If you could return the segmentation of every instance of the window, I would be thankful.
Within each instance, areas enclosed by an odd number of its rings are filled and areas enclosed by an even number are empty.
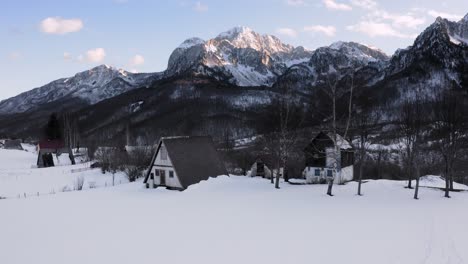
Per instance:
[[[320,175],[320,169],[315,169],[315,176],[319,177]]]
[[[161,156],[161,160],[167,160],[167,151],[165,147],[163,146],[161,146],[160,152]]]
[[[150,178],[150,180],[154,180],[154,173],[151,173]]]
[[[333,170],[327,170],[327,177],[333,177]]]
[[[158,176],[160,176],[160,172],[157,168],[155,171],[155,175]]]
[[[174,172],[173,171],[169,171],[169,178],[173,178],[174,176]]]

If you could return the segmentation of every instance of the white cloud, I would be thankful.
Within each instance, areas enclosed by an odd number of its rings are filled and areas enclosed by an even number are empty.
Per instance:
[[[88,50],[85,57],[87,62],[94,63],[99,63],[103,61],[106,55],[106,53],[104,49],[102,48],[95,48],[97,49]],[[83,56],[79,55],[81,56],[81,61],[83,61]],[[80,56],[78,60],[80,61]]]
[[[305,5],[305,1],[303,0],[286,0],[286,4],[292,6],[303,6]]]
[[[72,59],[72,55],[68,52],[64,52],[63,57],[65,61],[71,61]]]
[[[376,10],[370,15],[376,19],[387,20],[391,21],[392,25],[397,28],[408,28],[415,29],[420,26],[425,24],[427,20],[423,17],[417,17],[414,15],[409,13],[407,14],[394,14],[381,10]]]
[[[49,17],[41,21],[40,26],[40,30],[45,33],[48,34],[54,34],[63,35],[69,33],[76,32],[80,31],[83,27],[83,22],[79,19],[64,19],[60,17]]]
[[[294,38],[298,35],[296,30],[289,28],[278,28],[276,31],[278,34]]]
[[[388,37],[409,38],[414,38],[414,35],[406,34],[400,32],[393,28],[392,25],[386,23],[382,23],[371,21],[362,21],[356,25],[348,26],[347,29],[353,31],[363,33],[371,37]]]
[[[442,12],[440,12],[433,10],[429,10],[428,12],[428,16],[429,15],[436,18],[439,17],[445,18],[451,20],[455,20],[457,21],[462,19],[463,17],[462,15],[446,13]]]
[[[8,58],[11,60],[17,60],[21,58],[22,56],[23,55],[19,52],[17,51],[13,51],[15,52],[12,52],[8,54]]]
[[[327,36],[331,37],[335,36],[336,32],[336,28],[333,26],[314,25],[312,26],[308,26],[304,27],[304,31],[309,32],[321,33],[326,35]]]
[[[351,3],[356,6],[361,8],[371,10],[376,8],[378,3],[372,0],[351,0]]]
[[[145,60],[143,56],[138,54],[136,55],[130,59],[130,63],[129,63],[131,67],[133,67],[144,64]]]
[[[326,8],[335,10],[348,11],[352,10],[352,7],[349,5],[341,3],[338,3],[333,0],[323,0],[324,5],[325,3]]]
[[[208,11],[208,6],[199,1],[195,3],[195,5],[194,10],[198,12],[204,12]]]

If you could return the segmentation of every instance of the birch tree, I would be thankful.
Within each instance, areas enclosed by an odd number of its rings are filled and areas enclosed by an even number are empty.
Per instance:
[[[351,76],[349,81],[340,78],[339,74],[336,71],[335,73],[329,74],[327,80],[327,85],[324,91],[331,103],[331,114],[329,128],[334,145],[334,151],[332,151],[331,156],[333,167],[333,177],[327,177],[328,188],[327,189],[327,195],[333,196],[332,190],[335,178],[341,179],[341,165],[340,154],[343,142],[338,142],[339,124],[341,119],[338,115],[338,102],[348,94],[347,103],[347,113],[344,122],[343,134],[342,137],[347,138],[348,133],[350,126],[352,114],[352,109],[354,86],[354,75]],[[349,86],[340,84],[345,82],[349,83]]]
[[[287,166],[289,159],[297,144],[298,137],[296,129],[299,127],[302,122],[302,110],[297,105],[294,97],[292,93],[292,84],[288,81],[280,81],[278,86],[279,92],[279,96],[274,104],[275,108],[276,130],[272,135],[270,147],[274,161],[275,171],[274,176],[275,188],[279,189],[280,185],[281,169],[283,169],[283,176],[286,182],[288,181]],[[272,177],[272,183],[273,181],[273,175]]]

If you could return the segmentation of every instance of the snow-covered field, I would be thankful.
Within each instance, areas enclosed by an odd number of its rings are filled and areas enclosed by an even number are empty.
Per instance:
[[[141,183],[124,184],[113,187],[17,199],[0,200],[0,263],[68,263],[123,263],[308,263],[358,263],[362,264],[419,263],[468,263],[468,209],[468,192],[452,193],[452,199],[443,198],[441,190],[421,188],[421,200],[412,200],[413,191],[404,188],[405,182],[383,181],[369,181],[363,185],[365,197],[356,196],[356,183],[334,186],[335,197],[326,197],[324,185],[292,185],[282,184],[281,190],[275,190],[267,180],[256,178],[224,176],[191,187],[183,192],[160,189],[152,190],[144,189]],[[422,180],[422,185],[435,186],[440,184],[436,176]]]
[[[70,161],[67,155],[61,155],[58,160],[54,155],[54,161],[57,167],[37,169],[36,165],[37,159],[37,154],[33,148],[24,144],[24,148],[28,151],[10,150],[0,149],[0,197],[7,198],[21,198],[40,195],[47,195],[76,189],[78,182],[82,179],[84,182],[83,188],[88,189],[92,187],[98,188],[112,185],[112,175],[108,173],[103,175],[99,169],[89,169],[91,163],[79,163],[81,159],[77,158],[78,165],[70,166]],[[115,185],[128,182],[122,173],[116,173],[114,181]]]

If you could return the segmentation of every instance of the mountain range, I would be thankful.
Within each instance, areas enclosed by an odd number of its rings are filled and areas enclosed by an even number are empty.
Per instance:
[[[411,99],[415,93],[431,94],[449,86],[468,89],[468,15],[459,21],[454,22],[439,18],[418,36],[412,46],[399,50],[391,56],[376,48],[353,42],[339,42],[313,50],[287,45],[274,36],[259,34],[246,27],[236,27],[209,40],[193,38],[187,40],[174,50],[169,59],[168,66],[164,72],[136,74],[104,65],[79,73],[72,77],[57,80],[41,87],[0,102],[0,134],[16,137],[38,137],[38,129],[52,112],[73,112],[79,116],[80,128],[84,137],[103,137],[109,139],[123,134],[126,127],[131,126],[136,138],[147,137],[151,134],[166,134],[209,133],[221,138],[227,131],[235,137],[263,133],[271,129],[269,118],[273,101],[280,95],[279,88],[284,81],[290,82],[295,97],[304,107],[305,111],[312,111],[320,99],[319,91],[326,88],[332,75],[339,84],[353,81],[361,97],[390,111],[404,100]]]

